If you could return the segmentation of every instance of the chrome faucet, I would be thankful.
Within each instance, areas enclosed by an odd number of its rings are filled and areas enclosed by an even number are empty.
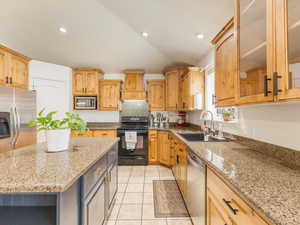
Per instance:
[[[200,120],[204,120],[204,124],[205,128],[207,128],[205,118],[206,115],[210,115],[210,122],[209,131],[209,135],[210,135],[214,136],[215,132],[214,128],[214,124],[213,119],[214,121],[213,114],[211,111],[207,110],[203,110],[200,116]]]

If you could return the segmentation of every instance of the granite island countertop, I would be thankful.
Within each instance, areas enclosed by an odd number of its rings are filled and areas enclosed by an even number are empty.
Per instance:
[[[178,133],[196,131],[194,130],[187,130],[169,129],[174,134],[194,152],[221,176],[226,180],[229,185],[237,192],[256,210],[269,222],[276,225],[300,225],[300,170],[292,169],[281,164],[275,159],[258,152],[252,150],[248,147],[235,142],[193,142],[187,141],[181,137]]]
[[[45,152],[46,148],[46,144],[39,144],[26,147],[0,154],[0,194],[23,193],[34,193],[57,192],[62,192],[66,190],[95,163],[103,157],[111,148],[115,144],[120,140],[117,138],[71,138],[70,150],[57,153],[49,153]]]

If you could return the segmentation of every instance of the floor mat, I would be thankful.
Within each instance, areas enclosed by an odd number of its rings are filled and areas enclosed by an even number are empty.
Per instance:
[[[154,180],[153,183],[153,191],[154,203],[155,217],[161,218],[162,217],[189,217],[189,215],[185,206],[182,196],[175,180]]]

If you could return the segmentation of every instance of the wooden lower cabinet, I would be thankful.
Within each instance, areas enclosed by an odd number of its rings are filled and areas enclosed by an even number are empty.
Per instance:
[[[223,224],[232,225],[269,225],[258,215],[239,195],[232,191],[230,187],[209,168],[207,170],[207,217],[208,225],[225,225]]]
[[[89,130],[83,133],[78,132],[76,131],[72,131],[71,136],[72,137],[93,137],[93,131]]]
[[[148,158],[149,164],[157,164],[159,160],[158,156],[158,150],[157,135],[158,135],[156,130],[149,130],[148,141]]]
[[[159,158],[159,162],[164,165],[169,166],[171,165],[170,161],[170,157],[169,140],[169,132],[165,131],[158,131],[158,146]]]
[[[188,165],[187,158],[187,149],[185,145],[184,144],[180,144],[178,148],[177,155],[178,153],[178,157],[179,175],[179,180],[178,178],[179,183],[179,187],[184,198],[188,197],[187,196],[187,163]]]
[[[89,130],[83,133],[80,133],[76,131],[72,131],[71,136],[72,137],[87,137],[104,138],[112,138],[117,136],[117,131],[115,130]]]
[[[176,138],[174,138],[174,150],[175,148],[174,155],[174,163],[172,167],[172,169],[175,179],[176,180],[183,197],[186,198],[187,196],[187,163],[188,165],[187,158],[187,147]]]
[[[215,196],[209,190],[207,193],[207,225],[232,225],[232,223],[230,219],[228,217],[226,212],[222,206],[217,200],[216,202]]]
[[[101,137],[112,138],[117,137],[117,131],[115,130],[94,130],[93,133],[93,137]]]
[[[171,146],[169,138],[171,134],[167,131],[166,131],[149,130],[148,143],[148,156],[149,164],[161,164],[169,167],[170,166],[172,165],[172,159],[173,155]]]

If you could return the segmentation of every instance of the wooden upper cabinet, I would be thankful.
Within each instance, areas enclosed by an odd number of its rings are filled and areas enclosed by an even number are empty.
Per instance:
[[[125,100],[144,100],[146,97],[144,86],[144,74],[145,72],[141,70],[126,70],[125,72],[124,70],[125,76],[125,81],[122,93],[122,99]]]
[[[174,69],[167,70],[165,73],[166,91],[166,110],[179,110],[180,107],[179,102],[180,98],[179,97],[180,92],[180,88],[179,84],[181,72],[179,69],[174,68]]]
[[[11,84],[12,86],[18,88],[22,88],[26,89],[28,88],[29,80],[28,81],[29,77],[28,70],[29,72],[28,65],[28,61],[25,59],[21,57],[13,55],[11,55],[10,58],[10,66]]]
[[[29,80],[29,72],[28,63],[31,59],[18,53],[12,50],[0,45],[0,85],[4,85],[13,87],[26,89],[28,88]]]
[[[90,68],[77,68],[73,69],[73,95],[76,96],[98,96],[98,92],[99,88],[98,83],[99,85],[99,79],[103,79],[103,73],[100,69]]]
[[[238,56],[237,95],[237,103],[241,105],[246,104],[269,102],[274,100],[273,85],[273,74],[276,68],[275,55],[275,16],[274,12],[275,0],[263,0],[259,1],[241,0],[236,0],[236,19],[235,30],[237,34],[239,46],[237,54]]]
[[[187,76],[189,75],[185,73],[181,78],[180,80],[181,88],[180,95],[181,93],[180,103],[181,109],[184,110],[188,108],[189,104],[190,88],[190,76]]]
[[[99,110],[116,111],[120,110],[119,106],[120,104],[120,95],[121,81],[119,80],[100,80],[99,83]]]
[[[99,72],[97,71],[87,71],[86,74],[86,95],[97,95],[98,93],[98,88]]]
[[[235,100],[236,92],[236,85],[235,85],[237,73],[236,74],[237,62],[237,56],[236,52],[237,46],[237,42],[236,37],[234,33],[234,19],[231,19],[224,27],[216,36],[212,41],[215,46],[215,96],[211,96],[216,98],[215,102],[218,107],[231,106],[236,104]]]
[[[299,43],[300,37],[300,16],[299,12],[300,8],[300,4],[299,0],[276,0],[276,23],[277,27],[276,46],[277,53],[276,56],[277,70],[278,74],[274,74],[275,84],[277,83],[279,85],[275,85],[274,95],[278,98],[276,99],[282,101],[291,100],[295,100],[300,99],[300,47]]]
[[[7,61],[6,52],[0,48],[0,85],[2,85],[6,84],[7,68]]]
[[[167,69],[165,72],[166,96],[166,110],[192,110],[196,109],[195,96],[199,94],[202,104],[199,108],[204,108],[204,97],[205,79],[204,72],[200,68],[196,67],[175,67]]]
[[[85,72],[83,71],[74,71],[73,74],[73,95],[80,95],[84,93],[85,91],[86,84],[86,80],[85,77],[86,79]]]
[[[150,80],[146,83],[148,83],[148,88],[147,86],[148,91],[147,98],[149,105],[150,110],[152,111],[156,111],[165,110],[165,81],[163,80]]]
[[[204,108],[205,88],[205,76],[204,71],[201,70],[201,68],[195,67],[187,67],[184,74],[183,75],[182,73],[180,85],[181,83],[181,99],[180,97],[181,102],[180,105],[182,110],[189,110],[202,109]],[[195,96],[199,94],[199,98],[198,100],[199,102],[196,108]]]

